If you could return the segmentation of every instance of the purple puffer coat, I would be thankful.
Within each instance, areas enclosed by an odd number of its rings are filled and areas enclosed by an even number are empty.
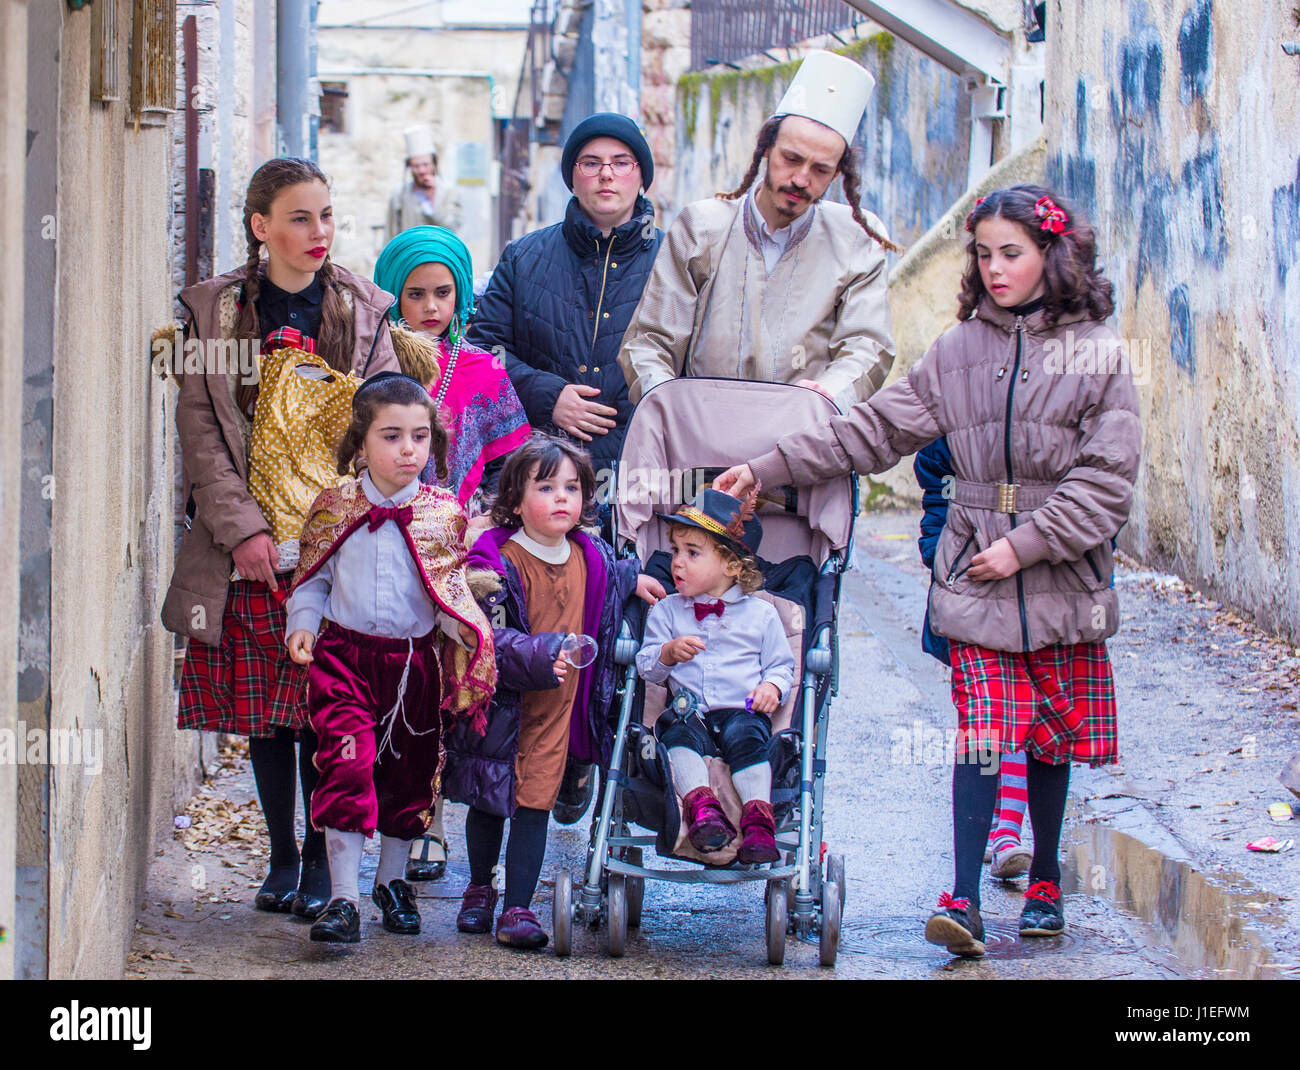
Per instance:
[[[494,528],[482,534],[469,554],[469,569],[493,571],[501,578],[501,586],[480,601],[493,627],[499,683],[490,708],[486,733],[480,737],[467,724],[457,723],[447,731],[443,797],[500,816],[511,817],[515,808],[515,763],[519,742],[523,692],[549,689],[559,686],[552,669],[564,637],[558,633],[530,634],[525,595],[518,571],[500,552],[514,529]],[[617,679],[614,651],[625,603],[635,590],[640,565],[633,559],[615,561],[613,550],[605,541],[574,531],[569,537],[586,559],[588,579],[583,614],[585,633],[595,636],[599,650],[593,664],[582,670],[571,721],[569,755],[580,760],[607,763],[612,752],[614,727],[610,709]]]

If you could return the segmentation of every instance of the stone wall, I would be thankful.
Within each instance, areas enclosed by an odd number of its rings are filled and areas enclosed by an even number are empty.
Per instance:
[[[884,31],[869,32],[868,24],[861,25],[864,36],[847,47],[834,47],[869,69],[877,81],[854,143],[860,163],[862,205],[881,217],[894,240],[905,246],[921,236],[965,189],[969,140],[969,95],[958,77]],[[683,204],[735,187],[749,165],[758,129],[775,108],[800,63],[795,61],[750,69],[689,73],[678,78],[673,124],[672,185],[656,181],[656,201],[666,226]],[[667,137],[660,112],[656,139]],[[834,184],[831,195],[839,197],[839,183]]]
[[[49,725],[54,731],[77,732],[100,748],[96,757],[83,748],[80,761],[48,766],[48,972],[51,977],[120,977],[153,847],[194,785],[198,771],[198,735],[176,732],[171,640],[158,618],[172,563],[169,430],[174,422],[170,390],[149,372],[149,331],[171,318],[169,135],[166,125],[135,124],[125,101],[103,104],[89,100],[91,10],[64,13],[62,31],[33,63],[58,62],[57,125],[33,131],[35,138],[58,138],[56,314],[53,339],[52,471],[39,474],[54,514],[50,540],[50,620]],[[119,55],[127,66],[129,19],[120,23]],[[94,181],[86,181],[85,161],[95,160]]]
[[[1144,457],[1134,512],[1123,539],[1142,559],[1168,567],[1257,616],[1261,623],[1300,635],[1300,127],[1300,59],[1284,54],[1280,44],[1300,37],[1293,3],[1257,0],[1239,6],[1208,0],[1100,5],[1063,0],[1049,17],[1048,178],[1100,223],[1098,237],[1106,273],[1116,286],[1117,330],[1130,342],[1143,405]]]

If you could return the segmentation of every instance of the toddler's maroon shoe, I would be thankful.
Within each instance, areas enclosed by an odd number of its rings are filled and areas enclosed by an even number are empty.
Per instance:
[[[496,937],[499,943],[521,950],[529,950],[543,948],[548,943],[548,936],[531,910],[523,907],[512,907],[503,911],[497,922]]]
[[[464,891],[462,906],[457,918],[457,927],[460,932],[482,934],[492,931],[493,918],[498,897],[498,891],[489,885],[479,885],[469,884]]]
[[[683,817],[687,820],[689,841],[697,851],[710,852],[720,850],[736,836],[736,829],[727,818],[719,801],[713,791],[707,787],[698,787],[687,793],[683,800]]]
[[[775,842],[775,826],[773,809],[768,801],[752,800],[743,805],[741,828],[744,838],[737,854],[737,861],[748,864],[772,862],[779,860],[780,854]]]

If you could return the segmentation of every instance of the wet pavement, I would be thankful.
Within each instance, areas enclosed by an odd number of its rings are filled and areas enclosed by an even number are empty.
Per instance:
[[[1297,972],[1291,900],[1300,894],[1294,854],[1255,856],[1244,842],[1291,827],[1272,824],[1262,808],[1289,795],[1273,778],[1297,740],[1294,692],[1261,682],[1277,667],[1278,651],[1158,577],[1121,573],[1123,628],[1112,646],[1119,695],[1122,765],[1108,770],[1075,769],[1064,844],[1067,934],[1022,942],[1015,932],[1026,880],[1004,883],[985,876],[982,893],[989,951],[983,960],[957,960],[922,939],[924,920],[951,881],[950,768],[941,744],[954,723],[945,670],[918,647],[927,578],[914,552],[915,513],[889,512],[864,517],[858,528],[857,569],[847,575],[840,622],[841,691],[833,706],[828,759],[826,841],[846,859],[847,888],[840,953],[835,968],[819,967],[817,944],[789,937],[784,967],[766,963],[762,883],[711,887],[648,881],[641,928],[630,930],[625,958],[607,957],[604,930],[575,929],[573,957],[513,952],[488,937],[459,934],[453,924],[464,882],[463,807],[447,807],[452,859],[446,879],[418,886],[424,931],[414,938],[387,934],[368,900],[363,903],[363,942],[348,949],[311,944],[305,921],[253,911],[251,900],[263,874],[259,815],[247,761],[231,757],[190,809],[195,824],[169,841],[156,857],[126,971],[126,977],[757,978],[1144,978],[1289,976]],[[586,823],[568,828],[553,823],[536,911],[549,928],[554,872],[565,865],[580,883],[587,841]],[[371,886],[378,843],[364,856],[361,888]],[[1214,656],[1225,648],[1239,653],[1231,662]]]

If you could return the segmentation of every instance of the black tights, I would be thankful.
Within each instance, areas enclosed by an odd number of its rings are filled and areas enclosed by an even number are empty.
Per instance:
[[[274,736],[265,738],[249,737],[249,748],[258,795],[268,828],[270,843],[270,873],[267,890],[287,890],[298,885],[299,873],[299,852],[294,827],[296,804],[294,730],[287,727],[278,727]],[[302,861],[313,866],[324,864],[324,834],[313,829],[310,820],[310,800],[319,776],[312,760],[317,746],[317,737],[310,728],[303,727],[297,758],[297,779],[301,787],[307,826],[301,853]]]
[[[549,811],[518,806],[513,815],[506,852],[505,891],[502,908],[529,907],[539,879],[545,851]],[[472,885],[486,885],[492,883],[493,871],[497,864],[504,832],[505,818],[470,807],[466,819],[467,852],[469,857]]]
[[[979,764],[975,755],[959,755],[954,767],[953,784],[954,849],[955,875],[953,897],[968,899],[978,907],[981,867],[995,804],[998,779],[995,767]],[[1070,763],[1054,765],[1027,755],[1028,806],[1035,842],[1029,882],[1044,880],[1060,883],[1059,843],[1069,784]]]

